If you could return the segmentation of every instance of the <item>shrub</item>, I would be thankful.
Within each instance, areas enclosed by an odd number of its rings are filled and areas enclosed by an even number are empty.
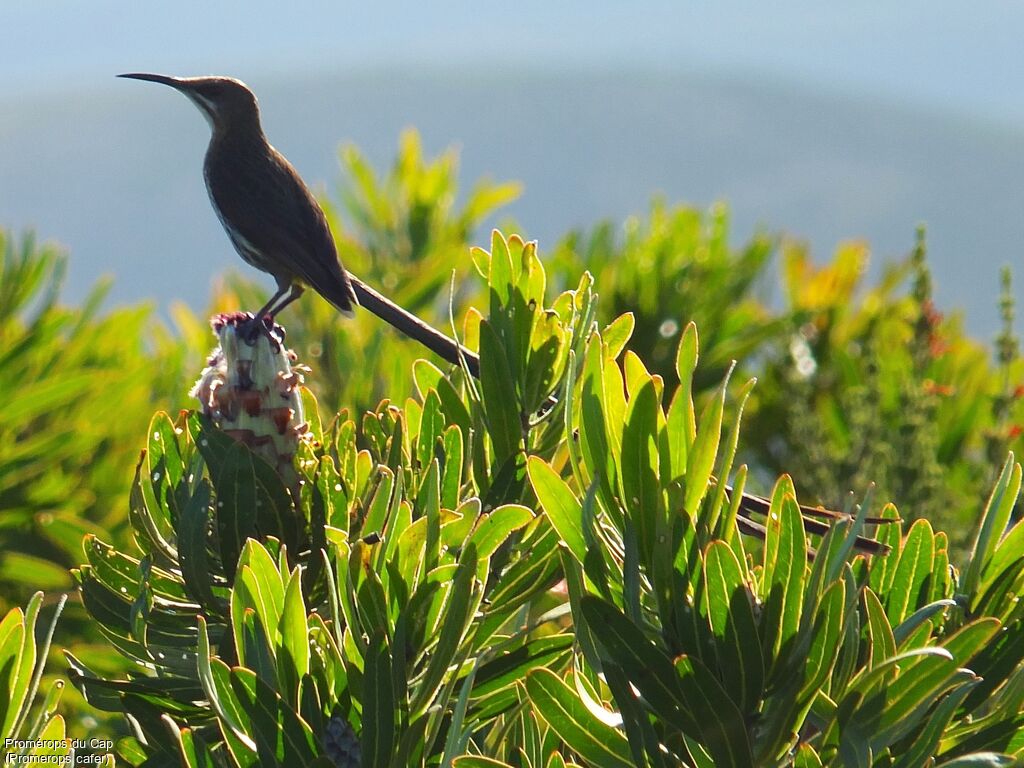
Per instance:
[[[418,396],[398,406],[385,400],[356,423],[345,411],[325,426],[311,394],[302,405],[311,438],[299,444],[292,478],[200,415],[154,418],[131,496],[131,524],[141,552],[133,553],[90,536],[78,577],[85,606],[114,648],[137,665],[128,677],[110,679],[71,656],[74,679],[94,706],[126,715],[134,734],[119,745],[122,758],[137,765],[563,766],[925,765],[936,759],[1002,766],[1021,754],[1024,640],[1017,594],[1024,575],[1024,526],[1003,535],[1020,488],[1021,470],[1011,457],[994,488],[963,575],[949,564],[947,538],[925,522],[882,525],[880,536],[892,552],[869,559],[856,553],[869,502],[820,537],[807,535],[790,479],[779,479],[768,505],[762,545],[735,531],[746,467],[737,469],[733,493],[719,479],[732,475],[740,418],[725,419],[726,386],[722,381],[699,418],[692,396],[699,346],[693,324],[683,332],[673,365],[680,385],[672,395],[626,346],[635,321],[626,314],[599,330],[591,276],[547,303],[545,271],[532,244],[494,234],[489,252],[475,254],[487,275],[488,313],[467,312],[462,336],[481,356],[481,381],[419,361],[413,371]]]

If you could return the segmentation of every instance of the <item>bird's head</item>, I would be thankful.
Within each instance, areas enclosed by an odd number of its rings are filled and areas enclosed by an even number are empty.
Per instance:
[[[212,76],[181,78],[157,74],[141,73],[126,73],[118,77],[156,82],[173,87],[191,100],[206,117],[215,133],[219,133],[236,126],[259,127],[259,112],[257,98],[246,85],[237,79],[219,76]]]

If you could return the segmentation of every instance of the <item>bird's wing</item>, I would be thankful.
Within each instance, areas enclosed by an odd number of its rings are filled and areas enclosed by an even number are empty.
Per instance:
[[[209,162],[207,168],[207,182],[211,196],[231,239],[246,260],[275,276],[279,283],[297,279],[307,284],[340,309],[348,313],[356,302],[346,274],[339,260],[326,218],[317,202],[285,158],[272,149],[270,166],[243,161]]]

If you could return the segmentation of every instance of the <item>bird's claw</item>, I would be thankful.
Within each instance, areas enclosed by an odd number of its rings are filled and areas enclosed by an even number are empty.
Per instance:
[[[265,336],[274,348],[279,348],[284,345],[285,331],[281,326],[277,326],[269,314],[260,319],[248,312],[249,318],[238,327],[238,335],[248,346],[254,346],[260,336]]]

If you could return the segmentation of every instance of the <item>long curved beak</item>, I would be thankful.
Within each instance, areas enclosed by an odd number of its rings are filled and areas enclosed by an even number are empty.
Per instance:
[[[126,73],[117,75],[117,77],[147,81],[163,84],[179,89],[186,83],[183,79],[165,75],[146,73]]]

